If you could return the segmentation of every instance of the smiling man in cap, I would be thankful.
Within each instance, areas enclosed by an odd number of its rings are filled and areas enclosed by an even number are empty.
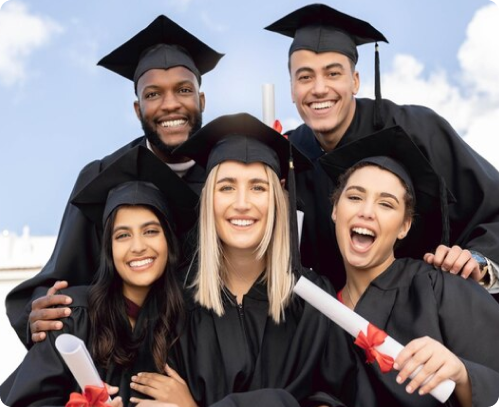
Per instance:
[[[132,81],[137,98],[134,108],[145,134],[100,160],[93,161],[83,168],[78,177],[63,217],[56,245],[51,257],[40,273],[16,287],[8,295],[6,301],[7,314],[12,325],[25,345],[30,346],[30,339],[37,341],[45,338],[45,330],[56,329],[62,325],[59,321],[43,321],[64,317],[69,308],[47,308],[59,304],[68,304],[70,300],[63,296],[54,296],[55,290],[66,286],[57,281],[65,280],[71,285],[89,284],[97,267],[101,233],[77,207],[70,203],[72,198],[96,176],[123,154],[138,145],[143,145],[150,149],[198,193],[204,183],[205,175],[204,169],[188,158],[173,155],[172,151],[202,126],[202,114],[205,104],[205,96],[200,90],[202,76],[214,68],[223,55],[214,50],[164,15],[160,15],[145,28],[109,54],[100,60],[98,64]],[[28,318],[33,300],[36,300],[33,309],[43,314],[43,320],[38,321],[35,326],[27,327]]]
[[[499,261],[499,202],[495,191],[499,182],[499,173],[495,168],[466,144],[447,121],[428,108],[411,105],[402,106],[381,98],[379,66],[378,42],[388,42],[383,35],[368,23],[321,4],[312,4],[294,11],[265,28],[292,38],[288,59],[292,98],[302,119],[305,123],[290,133],[290,140],[314,162],[314,170],[300,174],[297,178],[297,192],[305,212],[301,250],[303,263],[330,277],[337,289],[344,285],[344,274],[330,216],[332,207],[330,197],[334,187],[318,163],[320,157],[336,148],[390,126],[398,124],[406,131],[445,182],[453,196],[452,203],[449,207],[450,237],[448,245],[434,246],[439,235],[430,226],[426,229],[420,228],[420,232],[400,255],[421,258],[447,271],[484,281],[493,293],[497,274],[493,270]],[[375,42],[375,99],[355,98],[360,86],[360,75],[355,69],[358,57],[357,46]]]

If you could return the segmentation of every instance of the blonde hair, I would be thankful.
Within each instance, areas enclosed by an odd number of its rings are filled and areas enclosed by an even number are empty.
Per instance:
[[[268,219],[263,238],[255,253],[256,259],[265,258],[266,268],[262,279],[267,283],[267,290],[269,301],[269,314],[276,323],[280,323],[284,318],[284,310],[290,301],[295,280],[290,267],[290,250],[289,215],[288,200],[277,176],[268,166],[264,166],[268,177],[270,194]],[[214,192],[219,164],[210,171],[201,194],[199,222],[198,261],[198,271],[193,283],[195,300],[204,307],[214,311],[219,317],[224,314],[222,295],[227,275],[227,270],[223,262],[223,253],[222,244],[216,233],[214,210]]]

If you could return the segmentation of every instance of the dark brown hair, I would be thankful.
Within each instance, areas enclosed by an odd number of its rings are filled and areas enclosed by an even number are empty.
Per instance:
[[[125,300],[122,291],[122,280],[117,271],[113,262],[112,247],[112,233],[117,211],[121,206],[111,212],[104,227],[100,266],[89,292],[89,312],[91,324],[91,330],[90,351],[97,365],[108,369],[112,362],[122,366],[129,366],[135,359],[139,348],[147,332],[153,330],[153,338],[151,352],[158,372],[163,374],[168,351],[178,338],[175,328],[176,322],[183,310],[182,295],[175,274],[179,258],[179,246],[176,238],[165,218],[157,209],[147,206],[143,206],[153,212],[159,220],[167,241],[168,251],[168,258],[165,271],[159,279],[154,282],[143,304],[144,311],[151,310],[141,333],[132,337],[126,311]]]

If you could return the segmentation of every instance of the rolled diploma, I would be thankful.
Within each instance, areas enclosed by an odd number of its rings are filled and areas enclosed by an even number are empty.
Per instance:
[[[103,382],[100,377],[84,342],[79,338],[70,334],[62,334],[56,338],[55,345],[83,392],[85,386],[90,385],[98,387],[104,387]]]
[[[263,123],[271,127],[273,127],[275,119],[275,113],[274,88],[274,84],[263,84],[262,89],[262,97]]]
[[[356,338],[361,330],[367,336],[367,329],[369,322],[361,316],[353,311],[322,289],[301,275],[293,290],[301,297],[354,337]],[[441,383],[429,393],[442,403],[445,403],[455,389],[455,382],[448,379]],[[399,343],[389,336],[387,336],[383,344],[375,347],[378,351],[395,359],[404,347]],[[417,371],[410,377],[412,378]]]

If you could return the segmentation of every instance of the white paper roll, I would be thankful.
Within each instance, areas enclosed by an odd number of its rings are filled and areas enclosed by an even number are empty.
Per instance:
[[[263,84],[262,89],[262,97],[263,123],[267,124],[268,126],[273,127],[275,119],[275,112],[274,89],[274,84]]]
[[[79,338],[70,334],[62,334],[56,338],[55,345],[60,354],[75,378],[78,384],[83,391],[87,385],[99,387],[104,387],[103,382],[100,377],[84,342]]]
[[[367,329],[369,322],[361,316],[350,309],[328,293],[313,283],[305,277],[301,276],[295,286],[293,291],[349,333],[356,338],[361,330],[367,337]],[[455,382],[446,379],[429,393],[442,403],[445,403],[455,389]],[[395,359],[404,347],[399,343],[389,336],[387,336],[383,344],[375,347],[380,353],[390,356]]]

